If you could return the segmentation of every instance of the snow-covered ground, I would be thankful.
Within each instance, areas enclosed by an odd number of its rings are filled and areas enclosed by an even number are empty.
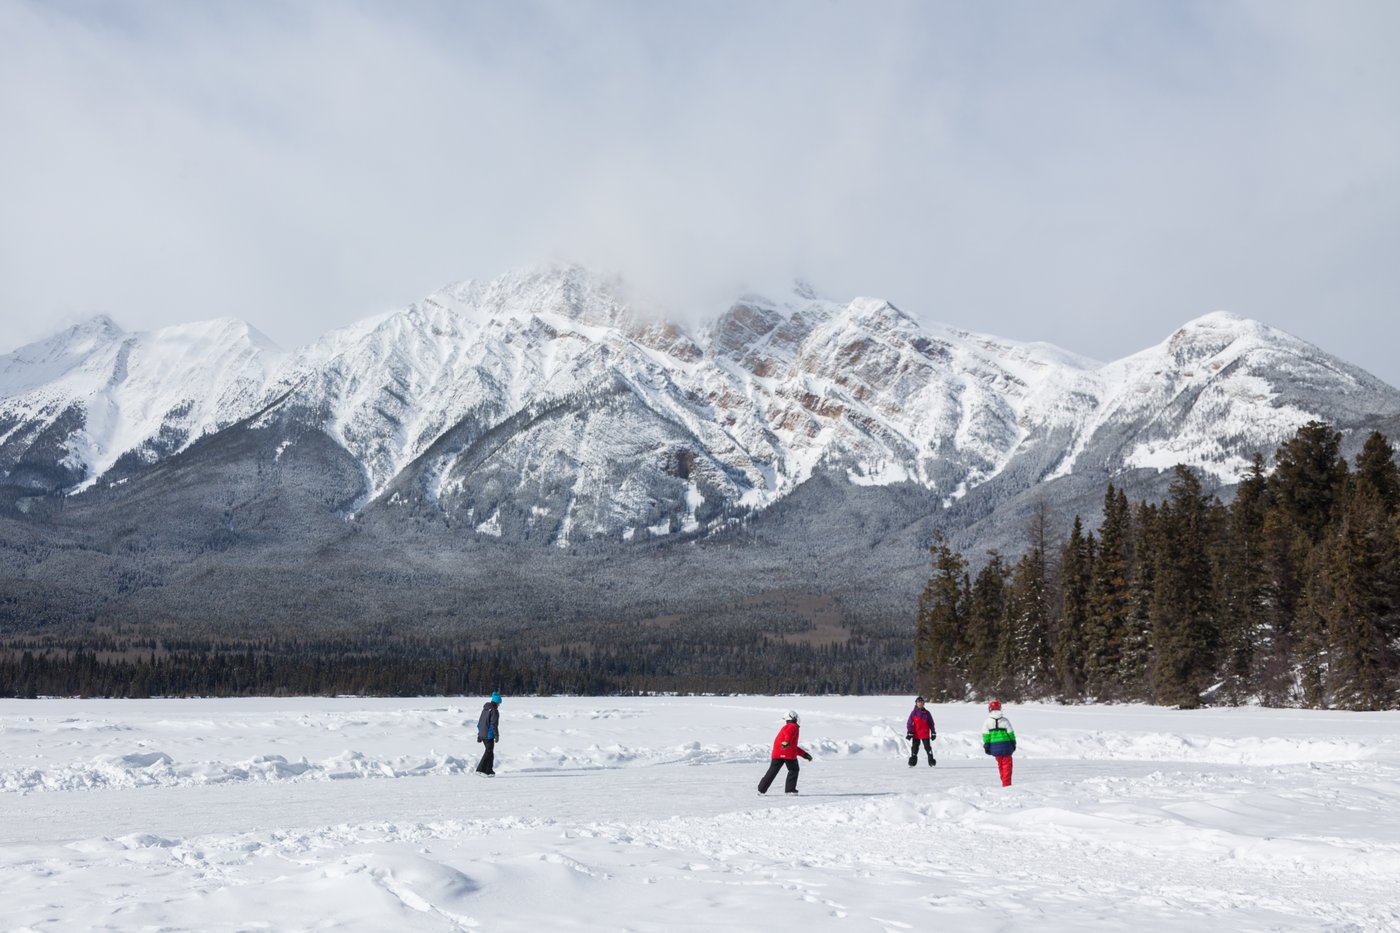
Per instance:
[[[7,930],[890,930],[1400,930],[1400,715],[1239,709],[1178,712],[1146,707],[1009,706],[1019,739],[1015,786],[1003,790],[979,743],[980,706],[936,705],[938,766],[906,767],[901,739],[910,698],[505,698],[496,779],[475,776],[474,724],[482,700],[260,699],[256,700],[0,701],[0,928]],[[817,759],[802,767],[799,797],[755,794],[775,734],[788,707],[802,714],[802,743]]]

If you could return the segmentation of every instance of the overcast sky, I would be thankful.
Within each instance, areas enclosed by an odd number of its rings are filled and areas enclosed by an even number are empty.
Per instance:
[[[1157,343],[1188,319],[1223,308],[1300,335],[1400,386],[1400,2],[1019,2],[487,3],[0,2],[0,353],[100,311],[131,331],[221,316],[243,317],[288,349],[367,315],[402,306],[445,284],[543,261],[572,260],[629,279],[687,321],[715,314],[743,290],[774,290],[801,275],[830,297],[884,296],[921,319],[1114,359]]]

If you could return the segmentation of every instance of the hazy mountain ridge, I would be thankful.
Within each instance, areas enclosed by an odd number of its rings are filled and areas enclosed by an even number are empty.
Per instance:
[[[448,287],[404,309],[347,326],[286,354],[245,325],[225,320],[131,335],[100,318],[0,358],[0,633],[113,627],[190,634],[387,632],[567,645],[646,645],[656,658],[748,652],[757,670],[814,644],[845,645],[866,664],[903,669],[918,593],[928,578],[927,545],[935,527],[967,554],[1023,548],[1027,518],[1045,509],[1094,521],[1108,480],[1137,497],[1161,497],[1177,460],[1203,467],[1209,485],[1231,482],[1252,452],[1268,454],[1310,417],[1336,424],[1354,446],[1373,428],[1400,435],[1400,392],[1295,337],[1226,314],[1205,315],[1144,352],[1103,365],[1056,348],[924,325],[880,299],[829,302],[802,285],[782,301],[747,295],[694,333],[625,300],[622,285],[561,266]]]
[[[0,358],[0,483],[40,492],[118,481],[262,410],[251,427],[277,435],[278,455],[313,431],[323,433],[360,465],[364,484],[348,511],[411,504],[492,537],[542,538],[563,547],[584,538],[694,531],[771,506],[821,469],[842,473],[853,484],[914,483],[950,503],[1021,462],[1044,463],[1032,482],[1086,472],[1105,476],[1187,462],[1231,482],[1255,449],[1267,452],[1300,424],[1314,417],[1349,428],[1400,413],[1400,392],[1296,338],[1253,321],[1218,312],[1190,322],[1157,347],[1102,365],[1049,345],[1020,343],[918,322],[888,302],[864,297],[842,304],[821,299],[805,284],[781,301],[746,295],[694,336],[625,300],[623,285],[569,265],[517,271],[493,280],[451,286],[405,308],[342,328],[289,355],[246,324],[228,319],[128,335],[103,316]]]

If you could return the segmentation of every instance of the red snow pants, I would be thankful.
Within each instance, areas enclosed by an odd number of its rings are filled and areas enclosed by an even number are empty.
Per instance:
[[[1013,761],[1012,756],[996,756],[997,763],[1003,787],[1012,785],[1012,773]]]

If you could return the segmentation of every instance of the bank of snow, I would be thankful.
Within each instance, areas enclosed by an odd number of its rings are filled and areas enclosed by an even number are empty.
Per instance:
[[[1248,710],[1175,712],[1147,707],[1011,707],[1019,738],[1015,787],[1002,789],[980,747],[980,707],[936,705],[938,767],[907,768],[902,735],[909,698],[506,698],[496,779],[474,776],[476,700],[0,701],[0,877],[8,929],[633,929],[1086,929],[1394,929],[1400,913],[1391,885],[1400,863],[1400,715]],[[802,741],[817,760],[802,767],[799,798],[754,793],[774,734],[789,706],[802,713]]]

